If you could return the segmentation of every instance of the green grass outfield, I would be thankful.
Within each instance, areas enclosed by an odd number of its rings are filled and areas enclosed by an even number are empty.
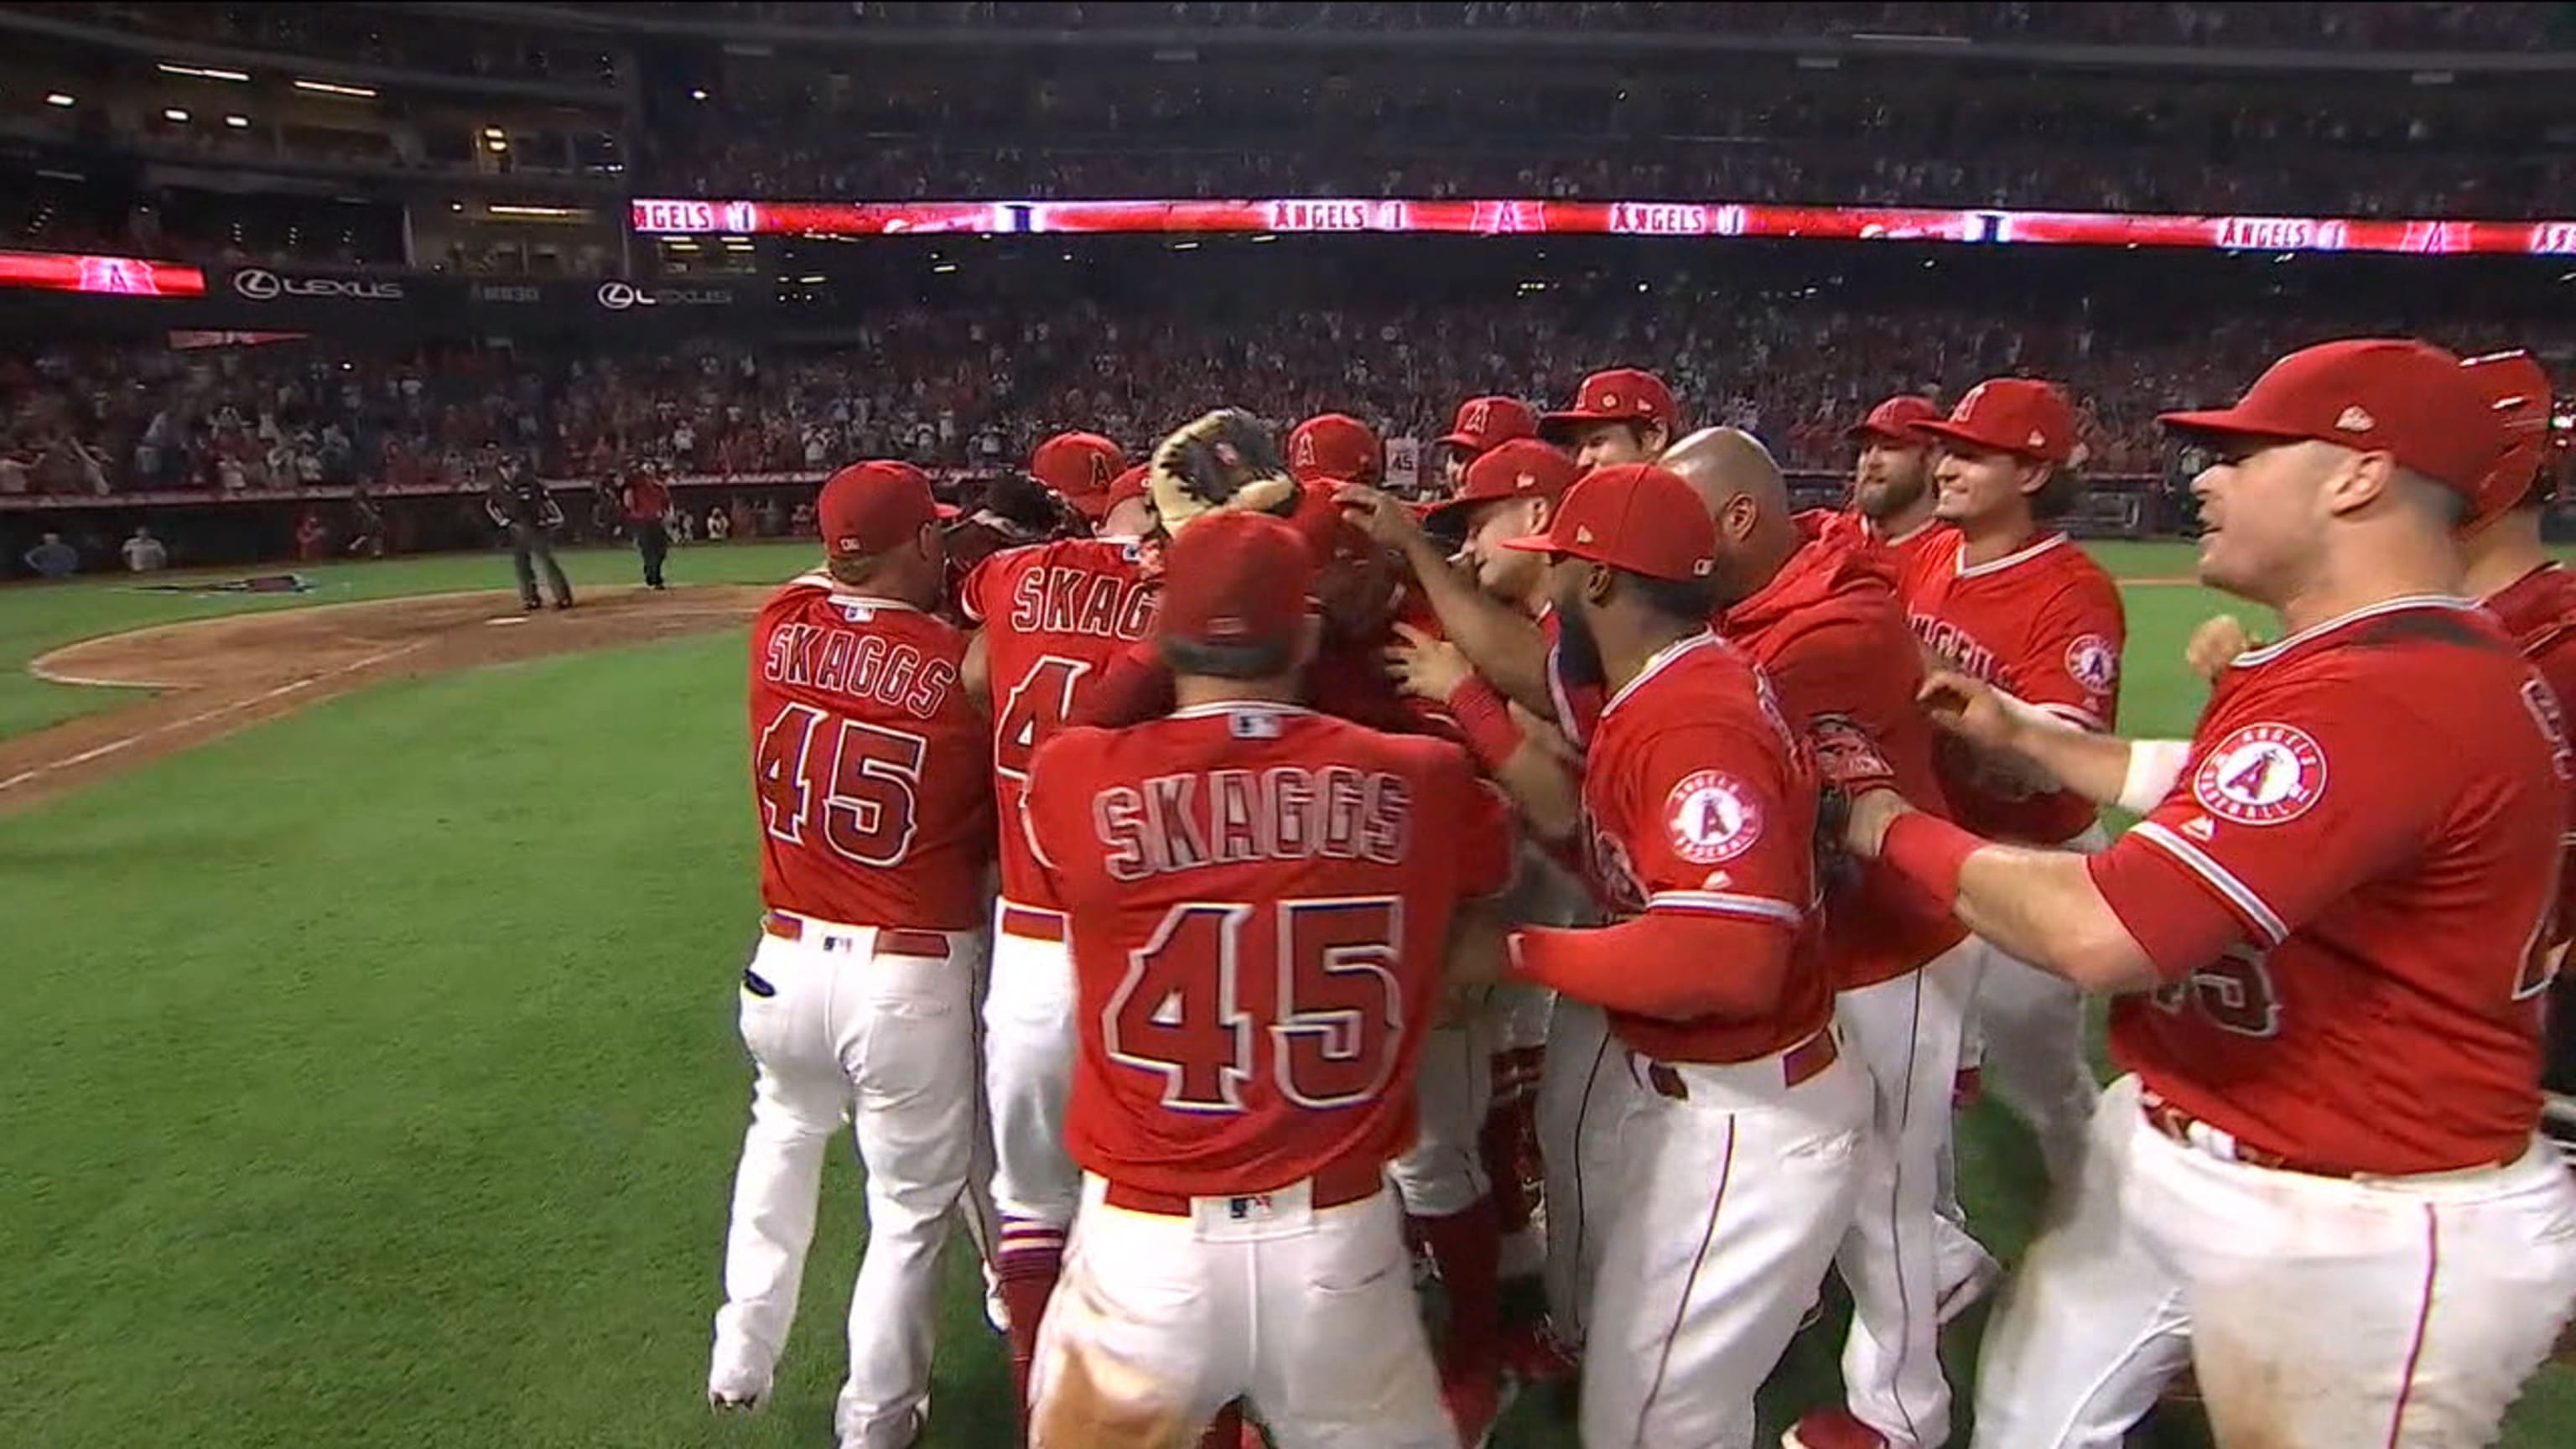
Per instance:
[[[712,636],[386,685],[164,761],[0,821],[0,913],[8,938],[0,1024],[0,1440],[7,1449],[300,1446],[388,1449],[826,1445],[861,1204],[845,1152],[836,1158],[800,1322],[771,1407],[751,1420],[713,1419],[699,1398],[727,1196],[749,1078],[732,1030],[734,983],[756,912],[740,709],[741,641]],[[36,686],[17,675],[26,658],[69,639],[242,605],[85,586],[0,590],[0,729],[19,730],[114,698]],[[954,1261],[930,1445],[982,1449],[1008,1442],[1000,1354],[982,1328],[969,1264]],[[2132,589],[2127,728],[2182,732],[2199,704],[2177,661],[2182,637],[2217,602],[2189,587]],[[2018,1251],[2038,1167],[2017,1130],[1982,1108],[1963,1129],[1963,1177],[1979,1228],[2000,1250]],[[507,560],[480,556],[314,569],[330,587],[302,602],[507,584]],[[2576,1375],[2553,1370],[2518,1410],[2506,1443],[2519,1449],[2576,1444]],[[1766,1403],[1766,1424],[1835,1394],[1831,1329],[1800,1342]],[[681,550],[679,580],[783,578],[805,559],[793,546]],[[1498,1445],[1572,1446],[1559,1404],[1536,1398],[1515,1408]],[[2119,545],[2099,553],[2131,577],[2187,573],[2181,548]],[[606,551],[570,557],[576,584],[631,580],[631,559]],[[1966,1382],[1978,1318],[1951,1338],[1955,1380]],[[2146,1438],[2167,1449],[2203,1441],[2177,1424]]]

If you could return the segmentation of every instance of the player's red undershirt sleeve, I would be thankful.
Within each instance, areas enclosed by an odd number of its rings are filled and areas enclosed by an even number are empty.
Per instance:
[[[1112,658],[1083,692],[1066,719],[1068,724],[1105,728],[1125,727],[1171,713],[1176,701],[1171,674],[1161,660],[1150,639],[1135,642]]]
[[[1753,1019],[1772,1009],[1780,998],[1791,962],[1796,929],[1793,923],[1765,915],[1652,906],[1642,915],[1603,929],[1529,928],[1510,936],[1509,967],[1515,977],[1615,1011],[1678,1021],[1712,1017]]]

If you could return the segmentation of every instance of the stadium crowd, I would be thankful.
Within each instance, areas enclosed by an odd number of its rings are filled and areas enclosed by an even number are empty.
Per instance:
[[[584,355],[473,349],[391,354],[317,341],[177,353],[161,345],[58,347],[0,361],[0,493],[239,492],[364,481],[402,487],[465,483],[485,448],[532,455],[547,472],[588,477],[646,458],[694,474],[819,473],[854,455],[970,470],[1003,467],[1052,431],[1081,426],[1141,448],[1209,395],[1259,397],[1284,420],[1346,410],[1395,439],[1436,437],[1455,398],[1500,390],[1542,401],[1570,393],[1586,358],[1650,359],[1697,416],[1758,432],[1791,468],[1837,470],[1847,462],[1842,430],[1873,398],[1910,390],[1952,399],[1979,376],[2021,372],[2064,379],[2076,395],[2093,472],[2161,472],[2153,409],[2175,398],[2217,393],[2291,339],[2368,331],[2372,317],[2220,316],[2184,331],[2090,316],[2089,307],[1997,320],[1971,301],[1923,303],[1894,318],[1878,306],[1815,295],[1693,296],[1688,308],[1610,307],[1577,287],[1500,306],[1472,301],[1312,309],[1294,329],[1257,329],[1181,312],[1113,311],[1087,300],[1042,306],[906,307],[875,314],[846,344],[815,350],[714,340],[642,353]],[[2504,344],[2503,332],[2476,323],[2445,334],[2464,351]]]

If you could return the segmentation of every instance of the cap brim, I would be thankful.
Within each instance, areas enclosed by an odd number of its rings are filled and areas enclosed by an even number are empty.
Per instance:
[[[2303,431],[2284,428],[2277,423],[2251,414],[2240,408],[2161,413],[2156,417],[2159,425],[2176,431],[2203,434],[2219,434],[2288,440],[2297,440],[2307,436]]]
[[[962,516],[963,510],[956,505],[934,502],[934,517],[941,521],[950,521]]]
[[[1501,547],[1513,550],[1551,555],[1578,556],[1547,534],[1517,536],[1501,541]]]
[[[1435,439],[1436,444],[1454,447],[1475,449],[1484,446],[1484,440],[1478,436],[1462,433],[1452,433]]]
[[[2035,460],[2047,458],[2046,454],[1996,441],[1945,421],[1931,421],[1916,425],[1929,442],[1956,442],[1981,451],[2006,454],[2016,457]]]

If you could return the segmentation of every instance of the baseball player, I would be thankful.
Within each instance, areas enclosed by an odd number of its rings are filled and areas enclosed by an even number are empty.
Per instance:
[[[1041,442],[1033,451],[1029,465],[1029,474],[1095,528],[1108,510],[1110,484],[1125,467],[1123,456],[1115,443],[1097,434],[1076,431],[1057,434]]]
[[[917,468],[872,461],[842,469],[824,485],[818,506],[826,563],[779,589],[754,623],[749,680],[753,781],[760,823],[762,935],[741,983],[740,1030],[758,1071],[736,1184],[707,1391],[717,1408],[749,1408],[765,1397],[795,1312],[828,1140],[848,1121],[866,1171],[869,1232],[848,1315],[850,1367],[834,1416],[842,1449],[903,1449],[915,1442],[927,1404],[945,1221],[966,1194],[975,1129],[973,990],[993,829],[985,724],[960,679],[966,638],[928,613],[944,583],[940,509]]]
[[[1858,444],[1850,515],[1862,536],[1897,553],[1902,567],[1920,553],[1937,548],[1944,536],[1934,515],[1936,501],[1932,485],[1934,439],[1920,430],[1922,424],[1942,420],[1944,414],[1935,404],[1920,395],[1902,394],[1881,401],[1846,435]]]
[[[1937,1352],[1937,1327],[1991,1281],[1991,1257],[1983,1281],[1944,1285],[1937,1266],[1935,1204],[1962,1024],[1975,983],[1977,949],[1957,922],[1884,869],[1865,869],[1829,897],[1823,950],[1839,991],[1834,1009],[1842,1043],[1871,1080],[1875,1110],[1860,1159],[1859,1210],[1848,1224],[1818,1223],[1813,1230],[1839,1238],[1836,1262],[1855,1304],[1842,1370],[1849,1407],[1818,1410],[1801,1418],[1783,1442],[1790,1449],[1924,1449],[1948,1438],[1949,1393]],[[1793,728],[1805,734],[1826,779],[1840,783],[1893,779],[1909,800],[1947,817],[1934,766],[1934,733],[1913,700],[1922,675],[1915,642],[1893,588],[1894,558],[1831,525],[1833,514],[1791,514],[1785,481],[1767,449],[1738,429],[1712,428],[1693,433],[1667,451],[1662,464],[1691,485],[1712,518],[1717,539],[1716,630],[1761,666]]]
[[[1073,983],[1062,912],[1019,831],[1002,831],[992,964],[984,1010],[986,1082],[995,1139],[994,1201],[1002,1222],[994,1264],[1003,1301],[1019,1403],[1027,1405],[1026,1376],[1080,1192],[1080,1177],[1064,1147],[1064,1108],[1071,1064]],[[963,578],[956,593],[961,614],[979,629],[965,664],[969,691],[990,700],[994,787],[1003,819],[1013,818],[1032,754],[1072,715],[1105,666],[1148,633],[1156,603],[1143,542],[1078,536],[1007,549],[989,555]],[[1056,438],[1041,447],[1032,471],[1056,470],[1062,454],[1103,460],[1101,449]]]
[[[1564,651],[1598,660],[1612,690],[1584,759],[1583,804],[1590,869],[1620,923],[1601,930],[1520,929],[1509,938],[1510,974],[1606,1008],[1629,1099],[1615,1126],[1621,1163],[1588,1318],[1580,1413],[1586,1449],[1751,1445],[1755,1391],[1772,1370],[1816,1291],[1852,1208],[1871,1093],[1861,1072],[1841,1059],[1832,1026],[1833,984],[1819,948],[1813,847],[1819,784],[1813,755],[1784,719],[1758,666],[1710,633],[1717,547],[1709,516],[1687,483],[1658,467],[1633,465],[1597,470],[1572,486],[1546,533],[1514,544],[1550,556]]]
[[[2278,610],[2286,635],[2230,667],[2188,742],[2118,740],[2074,729],[1960,675],[1936,675],[1925,695],[1947,725],[2092,798],[2146,813],[2118,843],[2091,857],[1991,843],[1874,791],[1853,803],[1848,841],[1928,891],[2001,949],[2092,990],[2114,992],[2110,1046],[2125,1075],[2104,1096],[2078,1182],[2023,1264],[1985,1343],[1977,1407],[1980,1449],[2112,1444],[2186,1361],[2194,1367],[2218,1442],[2303,1448],[2485,1444],[2576,1300],[2576,1186],[2536,1142],[2539,1000],[2568,806],[2569,747],[2549,692],[2490,617],[2451,594],[2461,566],[2452,531],[2500,450],[2486,399],[2452,356],[2420,342],[2366,338],[2313,346],[2275,363],[2233,407],[2164,418],[2217,453],[2199,477],[2201,581]]]
[[[1376,485],[1384,473],[1384,444],[1366,424],[1346,414],[1327,413],[1306,419],[1295,426],[1288,435],[1285,461],[1292,476],[1302,485],[1321,482]]]
[[[1544,415],[1538,436],[1565,446],[1586,469],[1653,460],[1678,433],[1679,417],[1670,391],[1654,373],[1629,368],[1613,368],[1584,377],[1572,407]]]
[[[1511,872],[1508,816],[1454,744],[1383,735],[1297,707],[1300,674],[1317,636],[1308,612],[1312,549],[1288,524],[1252,510],[1196,519],[1173,540],[1156,634],[1181,706],[1169,717],[1119,730],[1067,729],[1036,752],[1025,799],[1025,835],[1073,923],[1080,1045],[1067,1135],[1087,1177],[1063,1280],[1044,1321],[1032,1424],[1035,1449],[1181,1444],[1238,1395],[1264,1411],[1279,1449],[1353,1445],[1451,1449],[1461,1438],[1442,1407],[1384,1171],[1411,1133],[1412,1075],[1440,999],[1440,958],[1461,902],[1501,889]]]
[[[2075,503],[2079,457],[2073,409],[2054,384],[2002,377],[1973,387],[1946,419],[1915,425],[1938,442],[1935,516],[1953,528],[1912,560],[1900,584],[1916,634],[1947,667],[1988,682],[2083,729],[2108,730],[2115,716],[2126,617],[2116,588],[2106,573],[2052,524]],[[2053,1183],[2071,1182],[2098,1089],[2082,1050],[2082,996],[2064,982],[1992,951],[1985,953],[1976,993],[1987,1085],[2036,1134]],[[1955,740],[1945,740],[1938,757],[1943,790],[1959,822],[1972,831],[2021,843],[2080,851],[2098,850],[2106,843],[2095,801],[2023,779],[2011,762],[1987,759]]]
[[[1106,506],[1097,530],[1098,537],[1117,539],[1142,539],[1156,532],[1156,519],[1146,481],[1149,468],[1140,464],[1126,470],[1113,479],[1107,494]]]
[[[1463,485],[1465,470],[1473,461],[1503,443],[1537,436],[1537,419],[1529,407],[1516,398],[1494,395],[1471,398],[1458,405],[1450,431],[1436,440],[1441,451],[1442,485],[1452,496]]]
[[[636,541],[642,565],[644,583],[653,590],[666,588],[663,570],[671,542],[665,520],[670,508],[670,489],[660,480],[658,466],[648,460],[639,464],[620,491],[620,502],[627,526]]]
[[[566,610],[575,606],[570,585],[554,555],[550,534],[564,523],[564,514],[543,483],[517,457],[505,455],[498,460],[484,500],[487,515],[510,536],[513,566],[524,611],[533,612],[542,607],[533,561],[542,566],[547,588],[551,591],[555,609]]]
[[[2478,487],[2458,539],[2464,565],[2463,592],[2478,599],[2503,623],[2564,709],[2576,698],[2576,576],[2570,576],[2543,548],[2540,523],[2551,401],[2548,377],[2526,353],[2510,352],[2468,359],[2463,365],[2489,400],[2500,426],[2501,452]],[[2547,1017],[2544,1128],[2576,1162],[2576,987],[2559,971]],[[2188,651],[2194,667],[2214,682],[2253,644],[2234,617],[2221,615],[2197,629]],[[2567,936],[2576,925],[2576,870],[2562,864],[2560,905],[2554,930],[2562,960]]]

